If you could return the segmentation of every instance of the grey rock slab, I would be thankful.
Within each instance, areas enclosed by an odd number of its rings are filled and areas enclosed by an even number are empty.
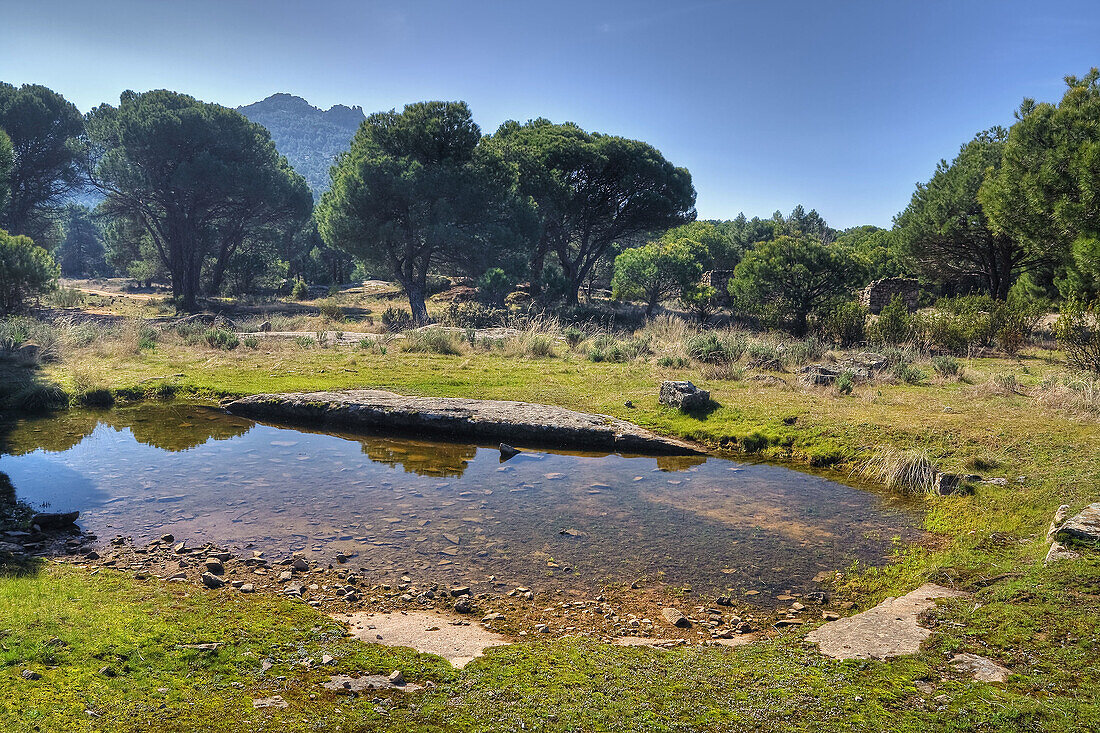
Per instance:
[[[1075,540],[1085,542],[1100,542],[1100,502],[1096,502],[1087,506],[1078,513],[1064,522],[1055,534],[1058,539],[1067,540]]]
[[[578,412],[555,406],[513,401],[411,397],[378,390],[347,390],[343,391],[255,395],[223,403],[223,407],[231,413],[263,420],[302,422],[374,430],[396,430],[488,441],[505,439],[523,444],[562,447],[600,448],[644,453],[684,455],[705,453],[701,447],[687,442],[660,436],[631,423],[604,415]]]
[[[666,380],[660,384],[658,402],[688,412],[703,409],[710,405],[710,392],[699,388],[690,381],[678,381]]]
[[[435,654],[446,659],[454,666],[460,668],[479,655],[487,648],[512,643],[508,637],[489,631],[479,624],[467,624],[459,618],[431,612],[411,611],[403,613],[371,613],[367,612],[335,615],[335,619],[346,624],[353,635],[364,642],[395,646],[411,647],[419,652]]]
[[[899,598],[889,598],[873,608],[858,614],[827,623],[807,635],[806,640],[817,643],[822,654],[839,659],[884,659],[916,653],[922,643],[932,632],[918,624],[918,616],[934,607],[936,599],[964,597],[964,593],[932,584],[927,584]]]
[[[966,653],[961,653],[954,656],[949,664],[958,671],[969,674],[977,681],[990,682],[1004,682],[1012,674],[1011,670],[983,656]]]
[[[396,690],[410,692],[422,689],[421,685],[407,682],[402,678],[400,682],[391,681],[391,676],[366,674],[357,676],[343,675],[333,675],[328,682],[322,683],[322,687],[333,692],[344,694],[356,694],[368,691],[381,690]]]
[[[668,623],[676,627],[683,628],[687,628],[691,626],[691,621],[685,617],[683,613],[674,608],[666,608],[662,610],[662,615]]]
[[[275,708],[282,709],[286,709],[289,705],[281,696],[277,695],[267,698],[253,699],[253,707],[257,709]]]

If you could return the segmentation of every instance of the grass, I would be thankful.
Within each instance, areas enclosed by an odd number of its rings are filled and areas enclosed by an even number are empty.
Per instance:
[[[892,490],[916,494],[928,493],[932,491],[936,472],[936,466],[925,451],[918,449],[903,450],[888,446],[880,446],[858,469],[859,475],[883,485]]]
[[[862,608],[931,580],[971,591],[974,598],[946,603],[932,615],[939,632],[918,656],[887,662],[836,662],[822,658],[794,632],[737,650],[694,648],[665,652],[616,648],[571,638],[496,649],[458,674],[415,660],[441,686],[403,701],[308,698],[310,673],[286,666],[281,685],[292,706],[286,713],[252,712],[250,697],[274,694],[245,652],[271,655],[271,648],[317,650],[328,641],[329,622],[308,609],[260,598],[194,593],[105,572],[93,578],[59,566],[0,582],[0,629],[9,629],[0,646],[21,651],[0,669],[0,730],[141,729],[138,722],[168,730],[186,728],[193,711],[208,716],[210,728],[285,729],[382,730],[646,730],[1084,730],[1100,726],[1100,559],[1087,549],[1082,559],[1044,568],[1046,526],[1060,503],[1076,509],[1096,499],[1100,478],[1100,434],[1095,385],[1038,350],[1018,358],[971,358],[960,363],[968,378],[890,379],[855,385],[851,394],[805,387],[775,367],[821,356],[819,343],[759,340],[747,343],[737,374],[710,372],[679,350],[692,331],[669,319],[635,336],[600,342],[600,349],[622,351],[624,360],[588,360],[594,337],[566,338],[545,356],[510,347],[475,348],[455,335],[458,353],[386,349],[375,337],[360,346],[302,350],[289,340],[262,339],[256,348],[223,351],[164,332],[151,350],[108,339],[79,340],[63,334],[58,360],[39,364],[37,376],[73,394],[80,382],[125,400],[174,394],[209,399],[260,392],[372,387],[410,394],[525,400],[608,414],[724,450],[794,464],[844,481],[875,457],[876,445],[894,452],[860,481],[877,491],[893,475],[900,486],[920,485],[929,464],[963,474],[980,466],[1010,480],[1004,485],[980,484],[970,496],[916,496],[930,540],[916,546],[899,545],[882,567],[850,567],[830,591]],[[702,418],[664,408],[655,402],[658,383],[670,379],[690,379],[710,391],[718,407]],[[1019,673],[1002,687],[966,681],[946,665],[957,650],[985,654]],[[173,649],[187,631],[189,641],[213,632],[239,640],[210,660]],[[47,670],[40,656],[50,635],[62,636],[61,622],[81,631],[57,669]],[[127,676],[100,680],[98,654],[121,656],[144,681]],[[44,694],[28,688],[17,673],[27,664],[43,664]],[[910,351],[883,354],[892,362],[921,371]],[[378,668],[398,652],[361,647]],[[143,635],[136,619],[147,618],[152,636]],[[103,717],[96,719],[82,712],[85,701]],[[93,377],[79,369],[97,363]]]

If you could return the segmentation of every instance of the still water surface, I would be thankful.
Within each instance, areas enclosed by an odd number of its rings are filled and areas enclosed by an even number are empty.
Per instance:
[[[380,580],[409,571],[442,582],[481,581],[490,575],[507,584],[595,589],[607,583],[652,582],[691,587],[698,592],[759,591],[761,601],[782,592],[814,590],[813,576],[861,561],[880,565],[896,540],[915,539],[914,512],[891,499],[781,467],[700,457],[664,458],[528,450],[504,464],[495,448],[411,439],[318,432],[262,424],[196,405],[144,405],[104,411],[78,411],[6,425],[0,435],[0,470],[10,476],[19,498],[54,511],[80,510],[82,527],[101,536],[131,535],[138,544],[169,532],[195,546],[207,541],[238,550],[260,549],[273,558],[300,550],[322,560],[343,553]]]

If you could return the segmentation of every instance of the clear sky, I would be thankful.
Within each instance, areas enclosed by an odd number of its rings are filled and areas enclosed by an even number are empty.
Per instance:
[[[802,203],[839,227],[870,223],[886,226],[907,202],[914,186],[978,130],[1008,123],[1022,98],[1060,99],[1065,74],[1081,75],[1100,63],[1100,1],[840,0],[779,1],[715,0],[646,0],[637,2],[420,1],[72,0],[0,0],[0,81],[42,83],[63,94],[84,111],[101,102],[117,103],[120,91],[169,88],[233,107],[282,91],[300,95],[317,106],[360,105],[369,113],[425,99],[464,99],[486,133],[504,120],[543,117],[644,140],[693,173],[701,218],[729,218],[742,211],[763,216]]]

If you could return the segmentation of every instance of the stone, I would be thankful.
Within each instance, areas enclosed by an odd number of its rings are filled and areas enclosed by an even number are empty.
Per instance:
[[[691,625],[691,621],[678,610],[674,608],[666,608],[662,610],[662,615],[669,624],[679,628],[689,628]]]
[[[934,479],[933,489],[936,494],[943,496],[968,493],[963,483],[964,476],[955,473],[937,472]]]
[[[662,404],[677,408],[685,412],[707,408],[711,401],[709,391],[698,388],[691,381],[678,381],[666,380],[661,383],[658,401]]]
[[[461,668],[488,647],[512,643],[509,638],[489,630],[478,624],[467,624],[445,623],[459,619],[425,611],[409,611],[401,613],[368,613],[336,614],[334,618],[347,624],[352,635],[362,641],[398,647],[411,647],[422,653],[436,654],[446,659],[457,668]]]
[[[505,618],[503,614],[495,612],[488,614],[482,618],[482,623],[490,623],[494,621],[502,620]]]
[[[254,395],[224,402],[222,406],[232,414],[266,419],[321,424],[363,430],[402,430],[426,434],[500,441],[505,440],[532,445],[549,445],[560,448],[602,448],[647,454],[698,455],[706,452],[698,446],[685,441],[663,437],[623,420],[604,415],[578,412],[559,407],[525,402],[455,398],[410,397],[379,390],[347,390],[326,392]]]
[[[210,572],[204,572],[201,577],[201,580],[204,586],[213,589],[218,589],[225,585],[225,580]]]
[[[933,608],[935,599],[965,597],[964,593],[932,584],[927,584],[899,598],[888,598],[873,608],[858,614],[826,623],[806,636],[807,641],[817,643],[822,654],[838,659],[884,659],[916,653],[923,641],[932,634],[918,623],[919,615]]]
[[[224,575],[225,571],[223,563],[216,558],[211,557],[206,559],[204,564],[208,572],[218,575]]]
[[[262,332],[266,333],[272,331],[272,325],[270,321],[261,322],[257,328],[258,332]]]
[[[331,655],[326,654],[322,655],[321,664],[326,665],[332,664],[336,660]]]
[[[1057,510],[1047,533],[1047,539],[1052,540],[1060,527],[1065,521],[1069,511],[1070,507],[1068,504],[1062,504]]]
[[[309,570],[309,565],[305,558],[301,557],[296,557],[291,564],[291,567],[295,570],[305,572]]]
[[[164,534],[160,537],[160,541],[165,544],[172,544],[175,539],[173,535],[169,533],[170,534]]]
[[[1009,669],[985,657],[967,653],[960,653],[953,657],[950,664],[957,671],[969,674],[977,681],[993,683],[1004,682],[1013,673]]]
[[[512,446],[505,443],[499,443],[500,461],[502,462],[506,461],[520,453],[520,451]]]
[[[254,709],[276,708],[281,709],[286,709],[289,705],[281,696],[277,695],[267,698],[253,699],[253,705]]]
[[[41,674],[29,669],[25,669],[21,672],[21,676],[24,680],[33,681],[41,679]]]
[[[1096,502],[1087,506],[1078,513],[1063,523],[1055,533],[1056,538],[1060,540],[1072,540],[1090,543],[1100,542],[1100,502]]]
[[[458,587],[454,587],[450,589],[450,595],[457,598],[457,597],[465,595],[470,595],[470,588],[465,586]]]
[[[79,511],[77,511],[63,513],[43,512],[34,514],[31,518],[31,524],[36,525],[44,530],[49,529],[59,529],[68,527],[73,525],[79,517]]]
[[[183,554],[187,551],[186,542],[180,542],[174,546],[173,551],[176,554]]]
[[[1067,548],[1063,543],[1056,540],[1052,542],[1047,554],[1044,559],[1044,564],[1048,564],[1064,560],[1070,560],[1079,558],[1080,554]]]
[[[390,684],[397,686],[403,686],[406,682],[403,674],[401,670],[394,670],[387,678]]]
[[[253,593],[255,589],[254,585],[250,583],[244,583],[239,588],[240,592],[248,594]]]
[[[466,597],[462,597],[454,603],[454,608],[455,612],[465,614],[472,613],[473,609],[473,603]]]

